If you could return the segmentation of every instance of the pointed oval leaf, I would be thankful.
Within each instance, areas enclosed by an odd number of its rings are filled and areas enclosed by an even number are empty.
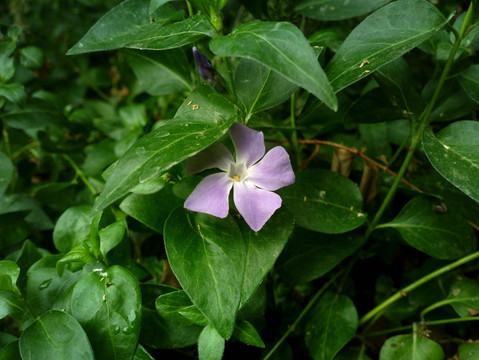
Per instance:
[[[167,320],[175,323],[182,324],[191,324],[190,321],[185,319],[185,317],[180,314],[180,311],[192,305],[192,303],[185,291],[180,290],[178,291],[173,291],[169,293],[159,296],[156,301],[155,304],[156,309],[161,316]]]
[[[479,284],[474,280],[467,278],[463,278],[461,277],[454,282],[451,286],[450,293],[448,297],[449,299],[453,299],[459,302],[454,302],[450,304],[456,312],[460,317],[465,317],[474,316],[479,313]],[[462,302],[461,299],[465,299]]]
[[[233,338],[234,338],[248,345],[264,348],[265,345],[257,331],[252,324],[245,320],[238,320],[235,327],[233,334]]]
[[[87,239],[90,231],[90,225],[92,218],[90,215],[91,207],[88,205],[78,205],[80,206],[75,206],[68,209],[62,214],[55,225],[53,233],[53,241],[58,251],[62,253],[66,253],[79,243]]]
[[[271,269],[282,251],[292,232],[294,223],[293,218],[289,212],[284,209],[279,209],[268,221],[260,231],[255,232],[243,222],[241,228],[246,248],[246,262],[241,299],[241,306],[245,305]]]
[[[331,234],[347,232],[356,228],[363,224],[366,220],[366,214],[362,212],[363,202],[361,192],[356,184],[344,176],[338,173],[326,170],[317,169],[299,172],[296,176],[295,184],[280,191],[281,196],[284,200],[284,204],[294,216],[297,224],[308,229]]]
[[[284,22],[253,22],[237,26],[230,35],[213,39],[210,43],[210,48],[216,55],[225,56],[245,57],[255,60],[279,73],[285,78],[295,84],[302,87],[316,96],[332,109],[337,110],[337,100],[329,82],[318,62],[309,43],[300,30],[290,23]]]
[[[206,95],[199,97],[203,101],[194,102],[195,107],[170,120],[164,121],[154,130],[137,141],[121,158],[109,177],[94,207],[94,211],[99,211],[125,195],[134,187],[141,183],[160,175],[173,166],[207,147],[219,139],[229,129],[234,119],[234,108],[223,96],[214,96],[215,102],[211,103],[209,96],[213,91],[210,87],[199,87],[192,93],[192,97],[197,97],[194,93],[199,92]],[[184,102],[193,103],[189,96]]]
[[[382,6],[391,1],[392,0],[365,0],[357,1],[333,0],[303,0],[296,5],[295,10],[307,17],[323,21],[331,21],[347,19],[364,15]]]
[[[22,359],[27,360],[47,359],[56,360],[72,359],[85,360],[94,360],[95,358],[89,341],[85,332],[78,322],[70,315],[66,312],[54,310],[50,310],[39,317],[22,333],[19,344]]]
[[[78,320],[87,333],[95,351],[96,359],[106,359],[110,360],[131,358],[135,351],[140,332],[141,312],[141,296],[138,282],[134,276],[124,268],[119,266],[114,266],[103,272],[92,272],[85,275],[76,283],[70,296],[68,311]]]
[[[477,103],[479,103],[479,65],[473,65],[468,68],[460,73],[457,78],[459,83],[472,100],[473,99]]]
[[[476,240],[472,229],[462,215],[449,211],[438,211],[436,206],[437,200],[425,196],[421,196],[413,199],[407,203],[393,221],[381,225],[377,227],[391,227],[396,229],[407,243],[417,249],[435,258],[442,259],[454,259],[462,257],[476,250]]]
[[[358,316],[356,308],[350,298],[344,295],[335,294],[331,292],[326,292],[308,315],[308,321],[306,325],[306,334],[305,341],[310,354],[315,360],[331,360],[353,337],[356,333],[358,325]]]
[[[444,352],[439,344],[419,334],[415,333],[412,335],[408,334],[404,335],[399,335],[389,338],[382,347],[380,353],[379,360],[443,360],[445,356]]]
[[[181,208],[176,208],[168,218],[165,224],[164,235],[165,247],[170,265],[178,280],[194,304],[217,330],[223,338],[229,338],[233,331],[237,311],[239,306],[245,265],[245,252],[243,239],[239,228],[231,217],[223,219],[200,213],[193,214]]]
[[[443,27],[448,22],[436,7],[426,0],[398,0],[377,10],[363,21],[351,32],[326,68],[326,73],[333,87],[336,92],[367,76],[380,67],[395,59],[417,46]]]
[[[422,141],[425,152],[429,160],[434,167],[441,175],[475,201],[479,203],[479,187],[477,181],[479,178],[479,123],[476,121],[465,121],[457,121],[443,129],[435,136],[430,127],[423,132]]]
[[[200,334],[198,341],[198,356],[199,360],[220,360],[222,359],[225,346],[225,341],[217,331],[212,326],[206,326]]]
[[[17,280],[20,274],[20,270],[19,266],[15,262],[8,260],[2,260],[0,263],[0,290],[5,290],[9,291],[15,288]]]

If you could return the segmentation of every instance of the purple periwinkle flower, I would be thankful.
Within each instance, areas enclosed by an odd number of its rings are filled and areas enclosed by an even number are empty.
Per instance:
[[[234,202],[239,212],[252,230],[259,231],[266,222],[281,205],[282,201],[280,196],[272,192],[285,186],[293,184],[295,179],[289,156],[285,149],[280,146],[275,147],[265,154],[264,136],[262,132],[256,131],[238,123],[234,123],[230,129],[230,135],[236,151],[235,160],[224,144],[216,143],[202,151],[187,161],[186,166],[187,173],[196,173],[207,169],[218,168],[223,171],[205,177],[197,186],[184,203],[184,207],[190,210],[209,214],[224,219],[229,213],[229,194],[232,188]]]

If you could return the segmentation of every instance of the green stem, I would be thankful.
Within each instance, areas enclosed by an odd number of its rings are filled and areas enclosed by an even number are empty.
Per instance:
[[[68,155],[64,154],[62,154],[63,158],[70,164],[75,171],[76,173],[90,190],[94,196],[97,194],[97,191],[84,175],[82,171],[72,159]]]
[[[435,303],[427,307],[420,313],[420,317],[423,322],[426,314],[440,307],[455,303],[462,302],[479,302],[479,298],[475,297],[467,297],[463,298],[449,298]]]
[[[291,138],[293,147],[296,155],[297,162],[298,168],[301,163],[301,153],[300,148],[298,143],[298,139],[295,120],[295,103],[296,97],[294,92],[291,96],[290,103],[290,118],[291,126],[293,130]]]
[[[375,216],[371,222],[366,233],[366,239],[372,233],[387,207],[392,200],[399,185],[413,157],[415,151],[421,139],[422,134],[429,122],[430,117],[447,77],[454,60],[455,55],[462,41],[464,35],[472,18],[473,10],[473,3],[472,1],[447,61],[431,100],[426,108],[419,118],[420,122],[419,126],[412,139],[412,144],[400,169],[397,176],[379,209]]]
[[[340,271],[332,277],[312,298],[300,314],[295,320],[294,322],[288,329],[281,338],[268,353],[262,360],[268,360],[284,341],[288,337],[291,332],[295,330],[296,326],[299,324],[302,319],[315,303],[323,293],[331,284],[335,282],[338,277],[344,272]]]
[[[400,290],[380,304],[373,309],[362,317],[359,321],[359,325],[362,325],[375,316],[375,315],[380,313],[390,305],[396,301],[402,298],[415,289],[427,282],[456,268],[462,265],[472,261],[479,258],[479,251],[477,251],[439,269],[427,275],[416,281],[404,288]]]

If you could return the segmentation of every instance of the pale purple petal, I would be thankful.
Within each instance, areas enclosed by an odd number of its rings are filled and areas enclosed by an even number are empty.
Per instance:
[[[236,152],[236,163],[244,163],[248,167],[258,161],[265,153],[264,136],[262,132],[253,130],[239,123],[234,123],[230,129],[230,136],[234,144]]]
[[[230,167],[230,164],[234,162],[234,160],[230,152],[223,144],[219,143],[214,143],[214,144],[203,150],[186,161],[186,171],[188,174],[192,174],[200,172],[204,170],[214,168],[218,168],[224,171],[228,171]]]
[[[248,169],[248,174],[247,181],[252,183],[262,189],[273,191],[286,186],[293,184],[295,180],[295,176],[291,164],[290,158],[284,147],[278,146],[269,151],[259,162]]]
[[[229,209],[229,194],[233,185],[234,180],[228,177],[226,173],[217,173],[206,177],[201,181],[190,195],[185,202],[184,207],[190,210],[209,214],[217,217],[224,218],[228,215]]]
[[[268,191],[259,189],[252,184],[245,182],[235,182],[233,192],[235,205],[241,215],[252,230],[259,231],[266,222],[281,205],[282,201],[279,195]]]

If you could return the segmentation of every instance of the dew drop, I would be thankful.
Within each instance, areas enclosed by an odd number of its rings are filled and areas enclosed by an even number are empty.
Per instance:
[[[144,147],[138,147],[135,151],[136,155],[141,155],[145,154],[146,151]]]
[[[158,138],[161,138],[169,136],[171,134],[167,131],[163,131],[156,134],[157,139]]]

